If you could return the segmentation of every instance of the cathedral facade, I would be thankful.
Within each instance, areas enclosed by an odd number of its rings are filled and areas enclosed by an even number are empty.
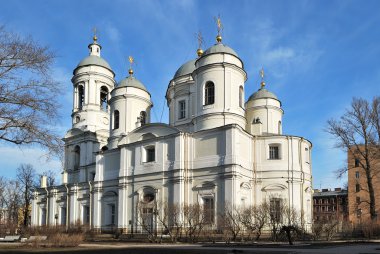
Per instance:
[[[311,142],[302,137],[282,134],[282,118],[284,113],[280,100],[267,89],[262,75],[261,87],[245,101],[245,84],[247,77],[243,62],[233,49],[223,44],[219,35],[217,43],[204,51],[198,49],[198,57],[183,64],[175,73],[167,88],[166,98],[169,109],[169,123],[151,123],[150,111],[153,105],[149,91],[135,76],[131,68],[127,77],[116,84],[115,75],[108,63],[100,55],[101,48],[96,39],[89,46],[90,54],[80,62],[73,72],[73,94],[72,127],[65,136],[65,161],[62,184],[58,186],[47,186],[45,177],[41,181],[41,187],[34,194],[32,213],[32,225],[67,225],[74,223],[86,224],[95,230],[117,229],[123,232],[140,231],[138,205],[142,202],[147,208],[142,211],[150,216],[152,227],[160,226],[149,206],[160,201],[173,205],[200,204],[207,213],[207,222],[213,227],[218,228],[218,215],[224,211],[225,206],[242,207],[278,200],[300,212],[305,226],[309,227],[312,222]]]

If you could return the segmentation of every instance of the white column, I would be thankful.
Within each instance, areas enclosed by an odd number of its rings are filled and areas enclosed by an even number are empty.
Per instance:
[[[69,224],[72,223],[74,224],[78,218],[78,210],[77,212],[78,206],[77,198],[78,194],[78,188],[75,184],[75,186],[72,186],[70,191],[70,210],[69,212],[70,214],[69,218],[70,218]]]
[[[93,217],[92,215],[93,223],[93,228],[95,231],[98,230],[100,231],[101,227],[101,219],[102,215],[101,210],[102,189],[99,183],[96,183],[94,187],[93,202]]]

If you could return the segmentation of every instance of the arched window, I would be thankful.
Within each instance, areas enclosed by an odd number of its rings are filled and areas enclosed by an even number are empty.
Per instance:
[[[213,82],[209,81],[208,81],[205,86],[204,99],[204,105],[209,105],[214,104],[215,96],[215,86]]]
[[[74,170],[78,170],[80,165],[80,148],[77,144],[77,146],[75,146],[74,151]]]
[[[140,121],[141,125],[145,125],[146,123],[146,112],[145,111],[141,111],[140,114]]]
[[[108,106],[107,101],[108,103],[108,91],[107,87],[103,86],[102,86],[100,90],[100,97],[101,109],[106,110],[107,110]]]
[[[119,124],[120,118],[119,112],[120,111],[116,110],[114,112],[114,129],[118,129],[119,128]]]
[[[101,149],[102,152],[103,150],[103,152],[108,150],[108,147],[107,146],[103,146]]]
[[[240,86],[239,89],[239,106],[242,108],[244,108],[244,90],[242,86]]]
[[[81,109],[82,109],[84,102],[84,87],[80,85],[79,87],[78,85],[78,108]]]

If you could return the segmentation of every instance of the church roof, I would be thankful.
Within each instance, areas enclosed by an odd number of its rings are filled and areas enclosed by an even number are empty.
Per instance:
[[[118,87],[133,87],[141,89],[148,92],[145,86],[138,80],[133,76],[129,76],[119,82]]]
[[[238,57],[237,53],[231,48],[221,43],[217,43],[205,51],[202,56],[209,55],[207,54],[220,53],[225,53],[233,55],[237,57]]]
[[[277,96],[263,87],[258,90],[258,91],[254,93],[249,97],[248,101],[257,99],[270,98],[277,100],[278,100]]]
[[[81,61],[80,62],[77,66],[76,69],[80,67],[82,67],[92,65],[100,66],[110,70],[111,72],[112,70],[110,66],[106,60],[99,56],[93,55],[89,55],[91,56],[88,56]]]
[[[193,59],[195,60],[191,60],[185,63],[176,71],[174,76],[173,79],[177,78],[178,77],[190,74],[195,70],[195,61],[197,60]]]

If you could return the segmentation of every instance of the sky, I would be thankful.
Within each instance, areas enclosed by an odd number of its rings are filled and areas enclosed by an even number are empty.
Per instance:
[[[327,119],[340,117],[349,106],[353,96],[370,100],[376,95],[380,95],[380,14],[380,1],[320,0],[292,0],[240,1],[142,0],[131,1],[75,0],[60,1],[42,0],[1,0],[0,22],[7,30],[23,36],[30,36],[39,44],[47,46],[58,55],[52,69],[52,74],[61,84],[60,109],[60,119],[55,128],[63,136],[71,126],[72,94],[72,72],[79,62],[88,55],[87,45],[92,42],[93,28],[97,28],[98,41],[102,46],[101,56],[107,60],[116,74],[116,80],[119,81],[127,76],[129,54],[135,58],[135,77],[145,85],[151,94],[154,106],[151,115],[153,122],[168,122],[168,110],[165,99],[166,87],[176,71],[184,62],[195,58],[198,45],[195,33],[200,31],[204,39],[204,50],[214,45],[217,30],[214,18],[220,14],[223,25],[223,43],[234,49],[243,61],[248,77],[245,87],[246,99],[260,87],[259,70],[263,67],[266,74],[266,88],[277,95],[285,112],[283,120],[283,133],[304,137],[312,142],[312,167],[314,188],[326,188],[343,187],[346,179],[337,179],[334,171],[345,166],[346,156],[344,152],[334,147],[334,139],[325,132]],[[0,142],[0,176],[14,178],[20,163],[31,163],[39,173],[51,169],[59,174],[62,170],[60,162],[56,158],[46,162],[45,151],[39,147],[20,147]]]

